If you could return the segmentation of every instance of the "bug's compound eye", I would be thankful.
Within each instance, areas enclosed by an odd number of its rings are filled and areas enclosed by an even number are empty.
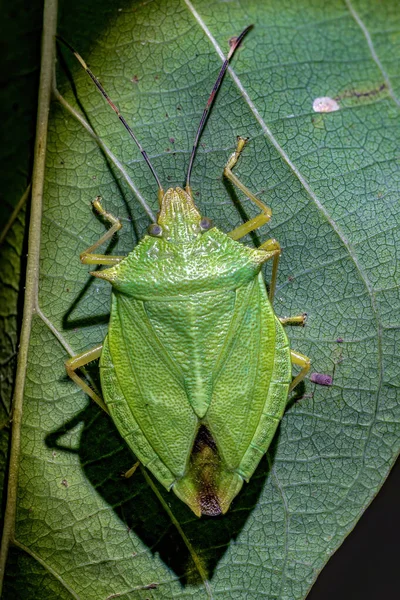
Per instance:
[[[203,217],[200,222],[200,228],[202,231],[206,231],[212,228],[213,227],[213,223],[212,222],[209,218],[205,217]]]
[[[149,235],[156,237],[162,237],[163,233],[163,228],[157,223],[153,223],[148,227],[148,231]]]

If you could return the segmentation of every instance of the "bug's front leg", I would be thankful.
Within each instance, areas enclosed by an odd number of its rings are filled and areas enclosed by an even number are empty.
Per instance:
[[[78,375],[75,371],[81,368],[100,357],[103,348],[103,344],[99,344],[99,345],[89,350],[83,352],[68,359],[65,363],[67,373],[72,380],[91,398],[108,414],[108,410],[102,398],[85,382],[83,378]]]
[[[233,239],[237,240],[243,237],[250,232],[255,230],[269,221],[271,217],[272,213],[271,209],[255,196],[238,178],[232,171],[233,167],[235,166],[248,139],[242,137],[238,137],[236,149],[234,153],[230,157],[224,169],[223,174],[254,203],[263,211],[256,217],[251,219],[233,230],[227,234]]]
[[[113,215],[105,210],[101,204],[101,197],[99,196],[91,203],[96,212],[104,218],[111,226],[99,240],[85,250],[80,255],[80,259],[83,264],[95,264],[114,265],[119,263],[125,256],[113,256],[93,253],[97,248],[110,239],[118,230],[122,228],[122,224],[118,218],[113,216]]]
[[[308,357],[296,351],[292,350],[290,352],[292,364],[297,365],[301,367],[300,373],[294,378],[290,385],[289,389],[289,393],[304,379],[310,369],[311,361]]]

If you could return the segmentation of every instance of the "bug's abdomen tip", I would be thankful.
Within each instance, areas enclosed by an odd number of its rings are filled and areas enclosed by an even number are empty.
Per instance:
[[[215,493],[211,492],[212,493],[202,493],[200,500],[200,507],[202,516],[217,516],[222,514],[222,510],[219,501],[218,497]]]

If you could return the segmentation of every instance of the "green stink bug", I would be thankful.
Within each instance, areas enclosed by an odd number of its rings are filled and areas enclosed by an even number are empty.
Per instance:
[[[284,412],[289,392],[304,378],[311,366],[308,358],[290,349],[283,325],[304,323],[304,315],[286,319],[277,318],[272,307],[281,247],[275,239],[268,240],[255,249],[243,245],[237,240],[271,220],[271,210],[240,182],[233,171],[247,140],[239,136],[236,149],[225,166],[224,175],[261,210],[260,214],[226,234],[214,227],[209,219],[201,215],[194,202],[189,180],[199,140],[209,111],[232,56],[250,28],[246,28],[238,37],[231,40],[230,48],[203,113],[191,153],[185,189],[171,188],[165,192],[148,157],[125,120],[80,56],[69,46],[138,146],[158,184],[159,214],[147,234],[126,257],[96,254],[96,249],[122,227],[120,221],[104,210],[98,197],[92,206],[112,226],[99,240],[80,255],[84,264],[106,265],[110,268],[91,273],[112,283],[111,316],[107,335],[103,343],[68,360],[66,366],[68,374],[88,395],[109,412],[119,431],[139,460],[168,490],[172,490],[199,516],[225,513],[244,482],[249,480],[269,446]],[[99,358],[103,400],[75,371]],[[261,271],[262,264],[273,259],[271,283],[268,294]],[[291,363],[302,367],[292,381]]]

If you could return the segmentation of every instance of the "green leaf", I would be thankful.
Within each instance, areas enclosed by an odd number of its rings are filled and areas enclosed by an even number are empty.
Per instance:
[[[44,569],[51,594],[61,585],[59,597],[85,598],[255,598],[290,600],[304,598],[323,565],[353,527],[382,484],[399,451],[398,347],[399,277],[396,265],[399,242],[399,121],[398,36],[393,22],[398,19],[395,2],[371,5],[368,1],[227,2],[161,0],[152,2],[85,3],[78,13],[71,4],[61,7],[60,34],[82,54],[135,131],[165,186],[182,185],[197,125],[230,39],[250,23],[256,24],[235,57],[210,115],[194,168],[192,183],[199,208],[226,232],[257,211],[222,180],[222,170],[239,134],[251,138],[235,171],[241,180],[273,208],[273,221],[246,242],[250,244],[275,236],[283,247],[275,309],[282,316],[308,312],[307,328],[290,330],[291,347],[311,357],[314,371],[333,375],[333,387],[319,387],[307,380],[299,398],[290,404],[270,451],[223,519],[197,519],[181,502],[160,488],[145,471],[137,471],[131,480],[121,480],[119,474],[131,466],[133,458],[110,421],[66,376],[63,364],[70,351],[79,352],[100,342],[106,334],[110,286],[88,275],[88,269],[79,263],[79,253],[102,235],[105,226],[91,212],[90,201],[99,194],[108,210],[120,217],[125,225],[111,252],[126,254],[141,237],[150,220],[130,188],[128,177],[156,213],[156,186],[137,149],[72,56],[62,50],[58,76],[59,91],[73,110],[54,102],[50,119],[41,249],[39,307],[33,318],[24,407],[15,541],[21,555],[13,555],[4,598],[44,598],[25,583]],[[101,140],[122,163],[122,171],[75,118],[73,111],[84,113]],[[313,111],[314,100],[326,96],[337,102],[339,111],[323,113]]]

